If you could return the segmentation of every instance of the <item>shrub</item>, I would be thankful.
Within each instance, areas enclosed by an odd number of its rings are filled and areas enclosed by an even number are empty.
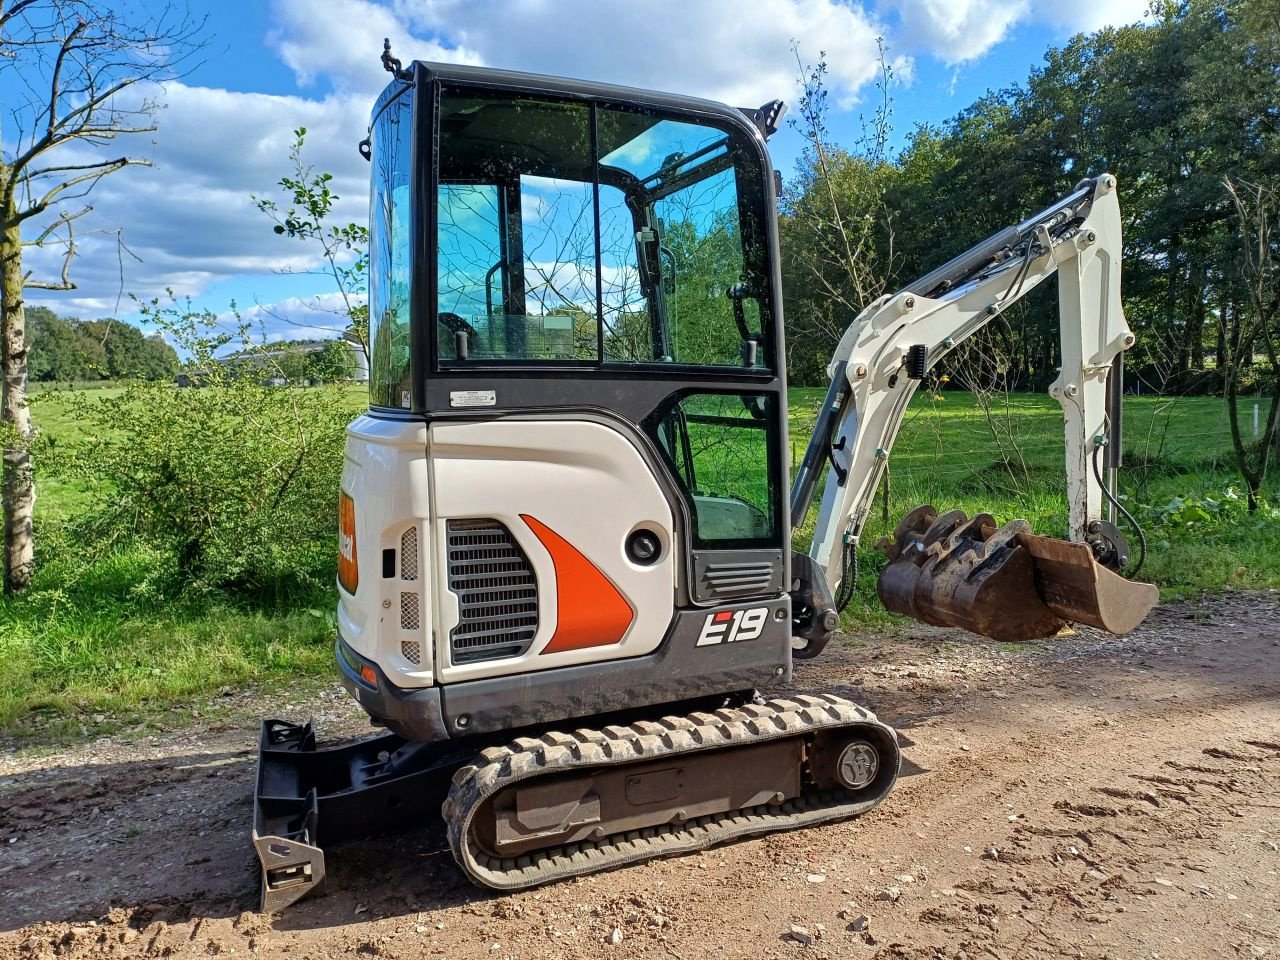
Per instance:
[[[153,301],[142,310],[192,356],[186,367],[192,387],[135,383],[112,397],[71,396],[72,413],[81,421],[84,439],[65,445],[46,445],[42,464],[51,476],[80,481],[102,493],[83,515],[67,521],[63,535],[100,553],[134,541],[160,552],[177,589],[220,588],[249,595],[312,586],[332,578],[336,561],[333,541],[345,425],[350,411],[339,387],[299,388],[266,385],[276,373],[261,356],[229,361],[217,353],[248,336],[243,325],[234,335],[218,334],[214,316],[174,303],[163,306]]]

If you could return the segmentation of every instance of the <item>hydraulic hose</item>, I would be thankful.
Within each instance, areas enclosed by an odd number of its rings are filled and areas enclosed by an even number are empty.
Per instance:
[[[1108,500],[1126,520],[1138,537],[1140,550],[1139,558],[1136,566],[1126,574],[1131,578],[1137,575],[1144,565],[1147,554],[1147,545],[1143,529],[1136,520],[1109,490],[1102,477],[1099,465],[1099,457],[1105,444],[1101,442],[1096,442],[1091,460],[1094,477],[1103,493]]]

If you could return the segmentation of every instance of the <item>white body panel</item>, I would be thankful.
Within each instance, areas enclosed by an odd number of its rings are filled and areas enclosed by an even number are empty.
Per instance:
[[[349,426],[341,489],[354,500],[359,581],[354,596],[339,587],[339,632],[356,652],[377,663],[396,687],[410,688],[646,654],[660,646],[674,611],[677,568],[671,509],[647,462],[626,435],[601,423],[582,420],[500,420],[478,423],[433,424],[363,415]],[[528,558],[538,581],[538,630],[526,654],[454,666],[449,663],[449,632],[458,622],[458,598],[448,590],[446,520],[490,517],[505,524]],[[551,555],[521,515],[532,516],[572,545],[606,577],[630,605],[634,617],[620,642],[543,654],[557,626],[557,582]],[[642,526],[658,534],[663,550],[658,562],[642,567],[626,557],[624,546],[629,533]],[[383,550],[396,550],[395,576],[383,577]],[[416,558],[405,547],[417,543]]]
[[[672,546],[673,520],[669,505],[643,456],[623,434],[603,424],[582,420],[503,420],[480,423],[432,425],[430,435],[436,558],[436,655],[443,683],[647,654],[659,646],[673,614],[676,567]],[[529,559],[538,580],[539,626],[533,642],[524,656],[451,666],[447,664],[449,631],[458,621],[456,597],[447,588],[445,531],[447,519],[496,518],[512,533]],[[628,601],[635,616],[622,640],[615,644],[547,654],[541,653],[557,629],[556,575],[550,554],[520,515],[533,516],[568,541],[600,570]],[[650,566],[638,566],[625,556],[625,538],[640,525],[657,533],[664,546],[660,561]]]
[[[425,626],[431,622],[432,597],[424,575],[425,546],[431,518],[427,458],[427,425],[419,421],[382,419],[361,415],[348,426],[342,488],[355,502],[356,540],[359,580],[354,597],[339,586],[338,622],[340,634],[358,653],[378,663],[397,686],[410,687],[430,686],[434,679],[433,658]],[[419,628],[409,630],[402,626],[402,606],[417,596]],[[412,530],[420,547],[414,570],[404,564],[405,534]],[[382,550],[395,548],[397,556],[396,577],[382,577]],[[419,663],[415,663],[405,656],[406,644],[418,643]]]

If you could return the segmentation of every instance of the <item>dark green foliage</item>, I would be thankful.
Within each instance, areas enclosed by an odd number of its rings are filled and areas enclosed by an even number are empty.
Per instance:
[[[29,376],[33,381],[62,382],[105,380],[170,380],[176,373],[180,364],[176,352],[159,334],[147,336],[136,327],[117,320],[84,321],[59,317],[44,306],[27,308],[27,322],[30,333]]]
[[[355,372],[355,360],[350,345],[344,341],[330,340],[321,349],[308,355],[308,379],[314,383],[335,383],[351,379]]]
[[[830,185],[846,210],[855,210],[874,235],[869,254],[887,288],[896,289],[974,243],[1070,190],[1081,178],[1107,171],[1118,175],[1125,230],[1125,301],[1128,318],[1139,338],[1128,367],[1152,390],[1209,392],[1220,355],[1217,316],[1246,306],[1233,211],[1223,178],[1275,184],[1280,174],[1280,74],[1275,70],[1280,28],[1271,0],[1156,2],[1154,21],[1077,36],[1061,49],[1052,49],[1024,83],[990,92],[941,127],[918,126],[895,162],[877,165],[865,149],[833,154],[833,176],[815,178],[816,158],[807,154],[800,163],[783,212],[784,291],[792,336],[790,370],[797,383],[820,383],[832,341],[814,317],[831,314],[825,325],[841,327],[853,318],[840,280],[816,280],[813,270],[794,269],[796,259],[825,248],[799,211],[831,205]],[[1015,389],[1042,389],[1056,374],[1058,354],[1054,284],[1029,296],[1025,309],[1006,317],[994,340]]]

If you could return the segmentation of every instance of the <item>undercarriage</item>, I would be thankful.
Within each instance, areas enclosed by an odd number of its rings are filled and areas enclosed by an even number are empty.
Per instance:
[[[441,810],[453,856],[472,882],[492,889],[515,890],[650,859],[695,851],[733,840],[849,818],[872,809],[890,792],[899,772],[900,755],[895,732],[869,712],[841,698],[829,695],[788,698],[570,731],[553,731],[475,750],[458,743],[420,744],[389,734],[319,751],[311,726],[263,721],[253,838],[262,864],[262,910],[276,912],[313,890],[324,879],[324,846],[420,824]]]

